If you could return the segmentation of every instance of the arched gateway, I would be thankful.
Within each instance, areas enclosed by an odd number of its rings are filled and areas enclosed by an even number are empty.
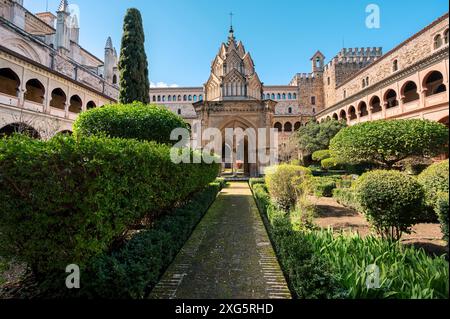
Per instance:
[[[270,154],[275,145],[270,145],[269,135],[272,127],[276,102],[263,99],[263,86],[255,70],[253,60],[240,41],[236,42],[233,29],[231,27],[227,43],[222,44],[218,53],[212,64],[210,77],[205,85],[205,95],[203,100],[193,104],[203,130],[210,128],[215,128],[221,131],[223,137],[222,146],[222,160],[230,160],[226,154],[233,153],[240,149],[244,150],[244,156],[236,155],[231,157],[232,163],[224,163],[223,168],[229,170],[234,174],[249,176],[257,176],[261,175],[266,164],[258,162],[258,155],[259,148],[263,147],[266,154]],[[265,129],[267,143],[264,146],[258,146],[258,139],[257,135],[254,142],[248,134],[241,138],[234,137],[234,141],[227,141],[225,135],[227,129],[239,129],[243,131],[249,130],[258,135],[260,129]],[[256,155],[256,164],[249,160]],[[203,145],[209,143],[204,141]]]

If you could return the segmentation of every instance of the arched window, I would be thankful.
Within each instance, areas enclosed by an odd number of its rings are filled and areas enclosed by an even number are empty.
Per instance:
[[[71,96],[69,108],[69,112],[76,113],[80,113],[82,110],[82,102],[81,98],[77,95]]]
[[[156,96],[154,94],[152,98],[153,102],[156,102]]]
[[[295,92],[293,95],[294,100],[295,99],[297,99],[297,94]]]
[[[390,108],[397,107],[399,104],[397,98],[397,93],[393,90],[391,89],[386,92],[385,97],[384,99],[387,105],[386,107],[389,109]]]
[[[369,77],[366,77],[366,86],[369,86]]]
[[[408,103],[419,99],[420,97],[418,93],[417,92],[417,86],[414,81],[410,81],[406,83],[403,88],[403,92],[402,96],[404,96],[404,103]]]
[[[379,97],[378,96],[374,96],[371,100],[370,102],[370,106],[372,110],[372,113],[377,113],[382,111],[381,101]]]
[[[293,112],[292,107],[289,107],[288,110],[288,114],[292,114]]]
[[[283,128],[281,123],[277,122],[278,123],[275,123],[274,127],[278,132],[282,132]]]
[[[197,102],[197,95],[194,95],[193,97],[193,101],[196,102]]]
[[[50,106],[59,109],[64,110],[67,99],[66,95],[62,89],[58,88],[57,88],[53,90],[51,95],[52,97],[50,102]]]
[[[178,115],[181,115],[182,113],[181,109],[178,109],[177,112]]]
[[[288,99],[291,100],[292,99],[292,95],[290,92],[288,95]]]
[[[175,95],[174,94],[172,98],[173,102],[176,102],[177,100],[177,96]]]
[[[364,117],[369,115],[367,105],[365,102],[361,102],[358,107],[359,111],[361,117]]]
[[[161,102],[161,97],[162,96],[158,95],[157,100],[159,102]]]
[[[442,38],[440,34],[439,34],[435,36],[434,41],[434,49],[437,49],[441,47],[442,45]]]
[[[286,100],[286,95],[284,92],[282,95],[282,99],[285,100]]]
[[[339,119],[337,113],[334,113],[332,117],[334,120],[338,120]]]
[[[365,88],[366,86],[366,82],[364,78],[362,81],[362,88]]]
[[[91,101],[89,101],[86,106],[87,108],[87,110],[94,109],[96,106],[95,102]]]
[[[6,94],[8,95],[17,97],[18,95],[20,84],[20,80],[16,73],[10,69],[8,68],[4,68],[6,69],[0,69],[0,93]]]
[[[183,97],[183,101],[187,101],[187,95],[184,95]]]
[[[113,84],[117,84],[117,76],[115,75],[113,75],[113,81],[112,79]]]
[[[343,120],[347,121],[347,114],[345,110],[341,110],[340,115],[339,113],[339,117],[342,121]]]
[[[39,139],[40,139],[40,135],[38,131],[31,126],[27,124],[20,122],[18,123],[14,123],[7,125],[0,129],[0,139],[4,137],[10,136],[17,133],[20,134],[26,135],[32,138]]]
[[[398,70],[398,60],[394,60],[393,63],[393,64],[392,68],[393,72],[397,72]]]
[[[162,97],[162,102],[165,102],[166,101],[166,97],[164,94]]]
[[[26,100],[41,104],[44,102],[45,90],[44,86],[43,85],[39,80],[35,79],[31,79],[26,83],[26,87],[25,100]]]
[[[447,44],[449,43],[449,29],[446,29],[444,32],[444,43]]]
[[[297,131],[301,128],[301,122],[296,122],[294,125],[294,130]]]
[[[275,94],[272,93],[271,95],[271,99],[274,100],[275,100]]]
[[[277,95],[277,100],[281,100],[281,95],[279,92]]]
[[[192,95],[189,95],[188,97],[188,101],[192,101]]]
[[[446,87],[444,83],[443,85],[443,75],[438,71],[433,71],[425,77],[424,82],[424,86],[426,89],[426,96],[430,96],[436,94],[444,92],[446,92]]]
[[[199,95],[199,101],[202,101],[203,99],[203,95]]]
[[[171,102],[172,101],[172,97],[170,94],[168,97],[168,102]]]
[[[287,132],[292,132],[292,128],[293,128],[291,123],[290,122],[286,122],[284,126],[284,131]]]
[[[350,120],[354,120],[358,118],[357,117],[356,110],[354,106],[350,106],[349,110],[349,114]]]

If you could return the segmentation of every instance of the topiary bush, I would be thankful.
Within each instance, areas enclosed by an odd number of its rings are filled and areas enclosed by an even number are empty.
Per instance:
[[[441,224],[441,228],[444,235],[444,240],[448,242],[447,243],[448,245],[449,237],[449,215],[448,217],[449,211],[449,193],[442,192],[437,195],[437,197],[435,205],[435,210],[439,220]]]
[[[219,171],[219,164],[174,164],[170,158],[170,147],[152,142],[96,137],[82,137],[76,138],[59,136],[47,142],[35,140],[21,136],[0,140],[0,249],[0,256],[27,263],[38,279],[53,282],[53,275],[65,274],[65,267],[73,263],[82,267],[92,258],[111,248],[113,244],[122,238],[126,231],[144,218],[151,222],[162,212],[183,200],[215,179]],[[64,285],[64,281],[58,281],[54,283]]]
[[[324,170],[337,170],[342,169],[343,165],[335,158],[328,158],[321,161],[321,165]]]
[[[312,176],[312,172],[308,168],[285,164],[272,167],[267,170],[266,181],[269,192],[271,197],[282,209],[289,210],[295,206],[297,199],[300,185],[304,179]]]
[[[321,150],[313,153],[312,156],[313,161],[320,162],[323,160],[331,158],[331,154],[329,150]]]
[[[420,218],[423,208],[424,192],[420,184],[412,177],[397,171],[376,170],[362,175],[355,183],[356,199],[366,217],[378,234],[387,239],[399,240],[404,232],[410,233],[412,227]]]
[[[425,191],[427,205],[434,207],[439,193],[444,192],[449,193],[449,159],[432,165],[422,172],[418,177],[418,181],[423,187]]]
[[[147,105],[136,102],[131,104],[124,104],[110,105],[97,108],[81,113],[74,124],[74,132],[75,136],[86,136],[101,135],[113,138],[128,138],[144,141],[153,141],[173,145],[178,141],[171,141],[170,136],[172,131],[177,128],[183,128],[188,129],[187,123],[182,118],[165,108],[154,105]]]
[[[330,149],[333,156],[339,161],[351,164],[357,164],[365,162],[373,163],[383,168],[391,168],[401,161],[413,156],[429,158],[440,155],[448,150],[448,143],[449,133],[448,129],[445,125],[435,122],[427,120],[410,119],[402,120],[387,120],[372,121],[358,124],[341,130],[330,142]]]

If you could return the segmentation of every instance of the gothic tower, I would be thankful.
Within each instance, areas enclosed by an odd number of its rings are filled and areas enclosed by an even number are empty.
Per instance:
[[[222,43],[218,54],[212,63],[210,77],[205,85],[205,100],[210,101],[243,100],[249,99],[261,100],[262,92],[262,84],[255,70],[253,61],[250,54],[246,52],[241,40],[237,44],[234,34],[233,26],[230,29],[227,43]]]
[[[57,14],[56,38],[56,48],[65,50],[70,51],[70,18],[68,0],[62,0],[58,9]]]

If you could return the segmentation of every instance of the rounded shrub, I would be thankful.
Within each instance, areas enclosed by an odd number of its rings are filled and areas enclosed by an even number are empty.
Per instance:
[[[323,160],[331,158],[331,154],[329,150],[319,150],[321,151],[317,151],[312,154],[312,160],[317,162],[321,162]]]
[[[425,192],[427,204],[434,207],[439,193],[444,192],[449,193],[449,160],[438,163],[434,164],[429,167],[420,174],[418,178],[419,183],[423,186]]]
[[[441,228],[444,236],[444,240],[446,240],[448,245],[449,235],[449,215],[448,217],[449,211],[449,193],[443,192],[442,192],[437,195],[437,197],[435,206],[435,210],[441,224]]]
[[[300,166],[284,164],[283,165],[275,166],[268,169],[266,177],[266,183],[271,197],[282,209],[289,210],[295,206],[297,199],[299,195],[298,192],[301,191],[301,183],[307,178],[312,176],[312,173],[310,169]]]
[[[337,159],[333,158],[326,158],[328,159],[324,159],[321,161],[321,165],[324,170],[341,169],[342,167],[342,165]]]
[[[124,104],[110,105],[97,108],[81,113],[74,124],[74,132],[75,136],[89,136],[98,135],[107,136],[113,138],[120,138],[135,139],[145,141],[154,141],[159,143],[174,144],[178,141],[171,141],[170,136],[172,131],[177,128],[188,128],[187,124],[182,118],[165,108],[154,105],[147,105],[137,102],[130,104]]]
[[[376,170],[362,175],[355,183],[355,197],[365,216],[380,236],[384,238],[399,240],[403,232],[410,233],[411,227],[419,220],[423,208],[424,192],[421,186],[416,179],[403,173],[396,171]]]

